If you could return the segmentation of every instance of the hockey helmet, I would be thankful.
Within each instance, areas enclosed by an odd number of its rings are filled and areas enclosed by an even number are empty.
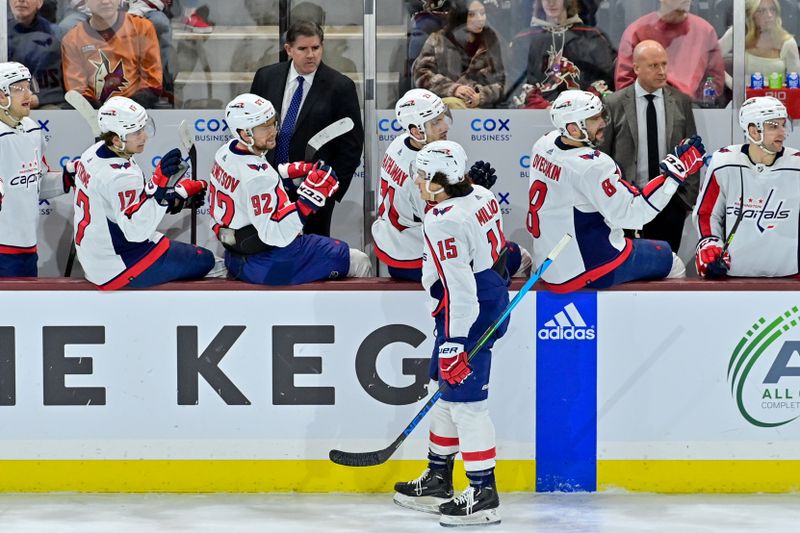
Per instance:
[[[550,117],[553,124],[563,135],[577,142],[585,142],[591,145],[585,125],[586,120],[603,112],[603,103],[597,95],[586,91],[576,90],[566,90],[559,94],[550,109]],[[571,123],[575,123],[583,135],[583,138],[575,138],[568,131],[566,126]]]
[[[225,119],[228,126],[234,133],[239,129],[244,130],[250,134],[253,128],[267,122],[276,115],[275,110],[271,102],[264,98],[250,93],[245,93],[236,97],[226,106],[225,113]]]
[[[120,96],[113,96],[102,105],[98,112],[97,118],[100,129],[103,133],[112,132],[118,135],[123,143],[123,150],[126,136],[144,129],[149,136],[153,135],[155,131],[153,123],[142,106],[136,102],[128,98]]]
[[[425,124],[443,113],[447,113],[449,110],[440,97],[425,89],[411,89],[404,94],[398,101],[395,106],[395,112],[397,120],[404,129],[409,133],[412,126],[417,127],[423,135],[422,142],[426,140]]]
[[[18,82],[28,80],[31,82],[31,88],[34,93],[38,92],[35,81],[32,77],[29,69],[20,63],[16,62],[4,62],[0,64],[0,88],[6,95],[10,97],[10,86]]]
[[[753,97],[744,101],[740,109],[739,116],[739,122],[740,126],[743,130],[748,141],[764,149],[763,140],[764,123],[769,120],[786,119],[787,128],[790,124],[787,109],[781,101],[771,96],[762,96],[760,97]],[[758,141],[751,136],[749,132],[749,124],[755,125],[761,137]]]
[[[462,146],[455,142],[446,140],[429,143],[418,152],[416,158],[416,170],[426,182],[430,182],[438,171],[447,177],[447,183],[453,185],[463,181],[466,170],[467,156]]]

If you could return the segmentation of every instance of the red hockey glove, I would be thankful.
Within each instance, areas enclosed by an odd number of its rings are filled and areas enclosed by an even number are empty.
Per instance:
[[[331,167],[323,165],[309,173],[305,180],[301,183],[298,189],[298,197],[297,206],[302,216],[307,218],[310,214],[315,212],[324,205],[328,198],[332,197],[339,188],[338,180],[335,173]]]
[[[206,181],[183,178],[178,183],[173,190],[169,190],[164,197],[164,201],[167,206],[167,214],[176,214],[185,208],[201,208],[204,204],[207,184]]]
[[[162,157],[154,172],[153,176],[147,183],[145,187],[146,194],[155,198],[160,205],[169,205],[169,201],[166,197],[172,194],[175,186],[182,178],[188,169],[188,166],[183,163],[180,149],[174,148]]]
[[[317,166],[315,163],[303,162],[295,162],[291,163],[285,163],[277,165],[277,171],[282,179],[288,179],[305,178]]]
[[[679,184],[683,184],[688,176],[693,174],[700,170],[703,164],[703,156],[705,153],[705,149],[699,136],[693,136],[689,138],[682,140],[675,148],[672,154],[667,155],[662,161],[659,166],[663,174],[676,180]]]
[[[438,354],[439,372],[439,377],[451,385],[458,385],[464,382],[471,374],[472,370],[467,361],[467,355],[462,344],[454,342],[445,342],[439,348]]]
[[[704,278],[715,279],[725,277],[730,267],[730,255],[726,250],[723,254],[722,241],[716,237],[707,237],[699,242],[697,246],[695,262],[696,268],[699,275]]]

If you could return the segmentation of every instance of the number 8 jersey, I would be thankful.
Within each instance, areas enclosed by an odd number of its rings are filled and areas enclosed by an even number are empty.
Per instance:
[[[567,232],[575,237],[542,277],[554,292],[568,292],[579,289],[609,273],[622,264],[632,252],[632,243],[624,237],[623,229],[638,229],[651,220],[664,208],[678,187],[677,182],[662,175],[651,180],[641,191],[623,180],[618,166],[610,156],[588,146],[574,147],[561,141],[560,131],[555,130],[541,137],[533,146],[530,167],[529,210],[527,218],[527,228],[534,238],[533,255],[534,264],[539,266],[545,259],[547,254]]]

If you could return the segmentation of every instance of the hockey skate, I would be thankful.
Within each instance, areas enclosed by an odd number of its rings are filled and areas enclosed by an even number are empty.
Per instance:
[[[449,501],[454,495],[452,480],[453,463],[451,459],[446,468],[433,470],[426,469],[421,476],[414,480],[407,482],[399,482],[395,484],[395,493],[393,501],[400,506],[427,513],[438,514],[440,505]]]
[[[499,513],[499,499],[495,485],[494,483],[477,488],[470,486],[462,493],[454,499],[439,506],[440,514],[440,525],[448,527],[497,524],[501,521]]]

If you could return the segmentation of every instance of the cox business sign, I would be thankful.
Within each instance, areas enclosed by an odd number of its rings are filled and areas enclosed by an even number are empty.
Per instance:
[[[194,129],[195,133],[194,138],[195,142],[209,141],[220,142],[224,142],[232,138],[232,133],[224,119],[213,117],[201,117],[194,120]]]
[[[481,141],[507,142],[512,140],[511,129],[511,118],[505,117],[491,117],[483,118],[477,117],[470,120],[470,129],[471,133],[470,140],[474,142]]]

